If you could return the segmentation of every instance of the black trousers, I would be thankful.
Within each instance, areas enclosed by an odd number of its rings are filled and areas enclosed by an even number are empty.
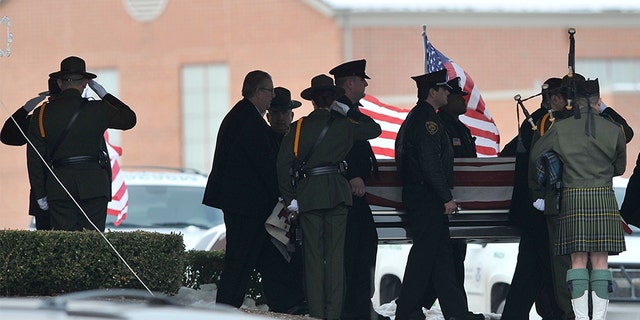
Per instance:
[[[57,200],[49,201],[49,207],[51,222],[52,230],[80,231],[84,229],[91,230],[95,230],[89,221],[72,200]],[[97,197],[95,198],[81,200],[77,199],[79,205],[99,230],[103,232],[105,229],[108,199],[105,197]]]
[[[456,285],[458,286],[461,291],[465,291],[464,287],[465,273],[465,269],[464,262],[466,255],[467,245],[466,241],[462,240],[451,240],[452,244],[452,253],[454,265],[454,269],[456,281]],[[436,292],[433,282],[428,289],[425,294],[422,306],[428,309],[430,309],[438,298]],[[466,295],[465,296],[465,303],[469,304],[468,303]]]
[[[236,307],[240,307],[243,303],[251,273],[255,269],[259,272],[262,278],[262,285],[267,303],[271,311],[278,312],[285,312],[304,301],[303,287],[298,277],[299,271],[292,271],[294,265],[287,262],[271,241],[264,225],[266,218],[256,218],[244,216],[226,210],[224,214],[226,229],[226,243],[225,261],[218,288],[216,302]]]
[[[527,216],[526,223],[522,223],[522,230],[519,247],[517,262],[502,315],[502,319],[508,320],[513,319],[529,319],[529,312],[535,302],[537,312],[544,320],[551,319],[561,319],[561,313],[556,300],[552,275],[553,271],[551,267],[549,240],[545,217],[542,213],[532,210],[531,215]]]
[[[409,226],[413,243],[408,258],[399,298],[397,299],[396,320],[402,320],[415,318],[424,319],[421,310],[425,295],[431,288],[435,289],[445,319],[468,314],[468,306],[466,302],[466,293],[457,284],[455,273],[449,229],[448,217],[444,213],[444,204],[421,185],[416,186],[404,186],[403,191],[403,201],[407,209]]]
[[[378,238],[371,210],[368,203],[364,197],[353,197],[354,202],[347,216],[347,226],[345,242],[345,297],[341,319],[371,319],[374,312],[371,299],[374,291],[374,277]]]

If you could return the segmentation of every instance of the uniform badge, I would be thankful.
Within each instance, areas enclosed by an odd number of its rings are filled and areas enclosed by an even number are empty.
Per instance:
[[[438,131],[438,124],[435,122],[431,121],[427,121],[425,125],[428,132],[432,135],[436,134]]]
[[[460,146],[462,145],[461,140],[460,138],[452,138],[452,145],[455,146]]]

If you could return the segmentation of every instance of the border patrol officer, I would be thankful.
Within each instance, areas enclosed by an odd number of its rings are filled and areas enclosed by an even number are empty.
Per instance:
[[[442,70],[414,77],[418,90],[418,103],[409,113],[401,126],[395,143],[396,161],[403,182],[402,199],[407,210],[409,226],[413,243],[408,258],[400,294],[397,303],[396,320],[425,319],[421,303],[425,292],[430,285],[434,287],[445,319],[484,319],[484,315],[475,315],[469,312],[465,297],[466,293],[457,286],[454,272],[448,216],[456,212],[457,206],[451,192],[453,185],[453,150],[446,132],[436,113],[437,109],[448,103],[448,95],[452,89],[447,83],[447,70]]]

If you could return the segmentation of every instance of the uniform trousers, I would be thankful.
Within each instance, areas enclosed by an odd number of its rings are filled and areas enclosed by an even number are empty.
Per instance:
[[[560,308],[562,314],[561,319],[566,320],[574,319],[575,317],[571,301],[571,294],[567,287],[566,274],[567,270],[571,269],[571,260],[570,255],[555,255],[554,250],[556,240],[557,224],[558,215],[545,215],[546,219],[549,239],[551,260],[553,282],[554,284],[554,291],[556,298],[558,307]]]
[[[72,200],[61,199],[48,201],[52,230],[80,231],[84,229],[91,230],[96,230],[82,212]],[[108,198],[104,197],[97,197],[84,200],[76,199],[82,209],[97,228],[102,232],[104,231],[106,222]]]
[[[345,242],[345,296],[342,317],[343,320],[350,319],[371,319],[374,314],[371,297],[372,298],[374,290],[374,277],[378,238],[371,210],[365,197],[353,197],[353,205],[350,209],[347,218],[347,226]]]
[[[424,319],[422,312],[422,304],[425,295],[430,289],[434,288],[445,319],[457,316],[468,314],[465,292],[460,290],[455,276],[449,228],[448,217],[444,213],[444,203],[434,195],[428,192],[423,185],[403,186],[403,201],[407,209],[409,227],[413,244],[409,253],[402,284],[400,295],[396,302],[397,306],[396,315],[396,320],[417,319]]]
[[[344,248],[348,209],[347,205],[341,204],[330,209],[306,211],[300,214],[300,220],[303,233],[304,262],[307,298],[310,317],[325,319],[340,319],[343,304],[344,292]]]
[[[522,223],[522,229],[519,246],[518,258],[502,315],[503,320],[524,320],[529,319],[529,311],[535,303],[537,313],[545,320],[550,319],[560,319],[560,310],[556,302],[554,291],[554,285],[552,276],[550,248],[545,216],[540,212],[531,209],[525,217],[526,223]]]
[[[261,273],[262,285],[267,303],[271,311],[278,312],[286,312],[291,308],[302,303],[304,298],[301,282],[294,277],[296,273],[292,271],[293,265],[289,264],[271,241],[265,227],[265,219],[252,216],[241,215],[227,209],[224,213],[224,219],[226,227],[226,237],[227,241],[224,260],[224,266],[218,287],[216,302],[237,307],[242,306],[250,277],[254,269]]]
[[[458,286],[461,291],[464,291],[465,269],[464,262],[466,256],[467,244],[465,240],[456,239],[452,239],[452,253],[454,264],[454,269],[456,281],[456,285]],[[432,287],[426,292],[422,306],[428,309],[432,307],[437,299],[435,288]],[[465,303],[467,303],[466,294],[465,297]]]

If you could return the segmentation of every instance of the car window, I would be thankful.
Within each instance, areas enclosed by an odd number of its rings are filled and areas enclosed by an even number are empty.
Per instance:
[[[204,187],[173,186],[159,185],[128,185],[129,201],[127,217],[119,226],[114,226],[115,216],[108,215],[107,220],[107,227],[116,230],[120,228],[138,228],[183,227],[191,225],[208,229],[224,223],[221,210],[203,205],[202,198],[204,191]]]

